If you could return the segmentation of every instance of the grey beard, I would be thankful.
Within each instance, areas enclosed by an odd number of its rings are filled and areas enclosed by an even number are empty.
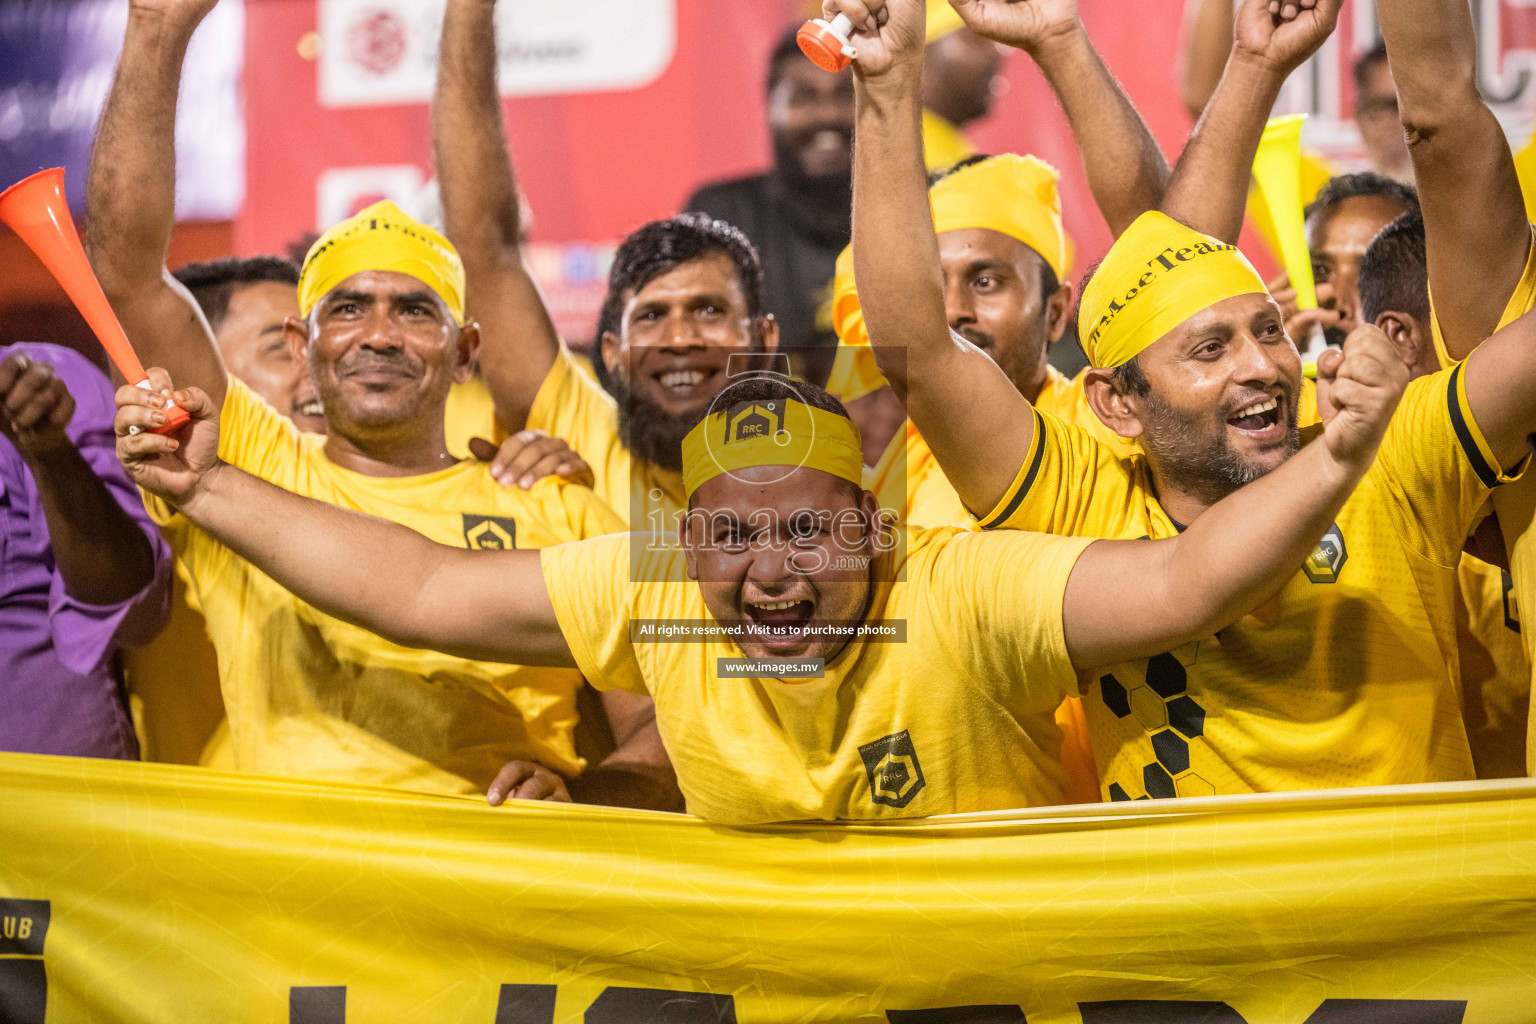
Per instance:
[[[1150,419],[1158,428],[1144,431],[1141,444],[1160,470],[1167,483],[1208,505],[1212,504],[1268,473],[1270,469],[1244,460],[1231,445],[1224,431],[1213,437],[1205,436],[1197,424],[1154,394],[1145,398]],[[1288,428],[1286,443],[1287,458],[1293,455],[1301,448],[1295,403],[1287,394]]]

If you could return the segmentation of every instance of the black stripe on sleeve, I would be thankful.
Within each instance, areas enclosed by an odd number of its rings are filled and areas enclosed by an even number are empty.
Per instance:
[[[1491,489],[1501,485],[1500,473],[1488,463],[1472,435],[1471,427],[1464,416],[1458,399],[1459,389],[1459,378],[1465,364],[1457,364],[1450,377],[1447,392],[1449,414],[1454,431],[1473,469],[1483,486]]]
[[[1005,508],[989,522],[981,525],[983,530],[990,530],[1007,521],[1017,509],[1031,489],[1042,464],[1046,440],[1045,433],[1045,423],[1038,410],[1032,410],[1035,421],[1035,454],[1025,478]]]

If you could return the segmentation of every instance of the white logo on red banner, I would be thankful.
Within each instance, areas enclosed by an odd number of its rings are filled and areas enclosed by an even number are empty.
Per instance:
[[[655,80],[671,62],[676,42],[675,0],[565,0],[559,3],[502,5],[497,9],[501,92],[508,96],[614,91],[639,88]],[[319,102],[328,108],[429,102],[434,86],[444,0],[319,0],[319,27],[322,40],[319,75]]]

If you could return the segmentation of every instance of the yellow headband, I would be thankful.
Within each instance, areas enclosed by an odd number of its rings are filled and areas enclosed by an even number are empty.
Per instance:
[[[926,35],[926,42],[931,43],[965,26],[963,21],[948,0],[927,0]]]
[[[1094,367],[1114,367],[1124,364],[1192,316],[1228,298],[1249,293],[1268,293],[1263,280],[1236,247],[1186,227],[1156,210],[1142,214],[1114,244],[1083,292],[1078,331],[1084,352]]]
[[[704,483],[723,473],[759,466],[810,467],[862,486],[863,464],[859,432],[849,419],[788,397],[768,400],[738,402],[708,416],[687,435],[682,444],[684,487],[689,498]]]
[[[301,314],[306,317],[323,297],[353,275],[370,270],[399,272],[415,277],[443,299],[459,324],[464,320],[465,272],[460,258],[451,243],[438,231],[408,216],[387,199],[374,204],[328,230],[314,243],[305,259],[298,288]]]
[[[944,176],[929,192],[936,233],[975,228],[989,229],[1016,239],[1039,254],[1062,282],[1070,271],[1069,242],[1062,226],[1058,170],[1036,157],[1002,153]],[[853,274],[851,245],[837,259],[833,290],[832,322],[843,347],[868,347],[869,342]],[[840,351],[827,389],[847,403],[876,390],[886,382],[873,368],[873,359]]]

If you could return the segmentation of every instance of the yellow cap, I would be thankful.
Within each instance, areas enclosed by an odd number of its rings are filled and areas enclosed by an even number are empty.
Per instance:
[[[465,271],[458,254],[447,238],[431,227],[408,216],[391,201],[385,200],[374,204],[325,232],[312,246],[305,258],[298,287],[301,315],[306,316],[323,297],[353,275],[367,270],[400,272],[417,278],[443,299],[458,323],[464,320]]]
[[[965,26],[963,21],[948,0],[927,0],[926,33],[926,42],[931,43]]]
[[[862,487],[863,467],[859,430],[848,418],[807,405],[792,397],[738,402],[708,416],[685,437],[682,446],[684,487],[689,498],[704,483],[723,473],[759,466],[808,467],[832,474]]]
[[[1039,254],[1062,282],[1070,271],[1068,240],[1062,224],[1058,170],[1038,157],[1002,154],[954,171],[932,186],[930,199],[936,233],[980,227],[1013,237]],[[851,245],[836,260],[832,305],[832,323],[842,346],[856,348],[870,344],[856,289]],[[840,351],[827,389],[847,403],[873,391],[886,383],[873,368],[873,360]]]
[[[1080,343],[1093,367],[1114,367],[1124,364],[1190,317],[1222,301],[1238,295],[1267,292],[1264,282],[1236,246],[1200,233],[1155,210],[1142,214],[1111,248],[1083,292],[1079,322]]]

